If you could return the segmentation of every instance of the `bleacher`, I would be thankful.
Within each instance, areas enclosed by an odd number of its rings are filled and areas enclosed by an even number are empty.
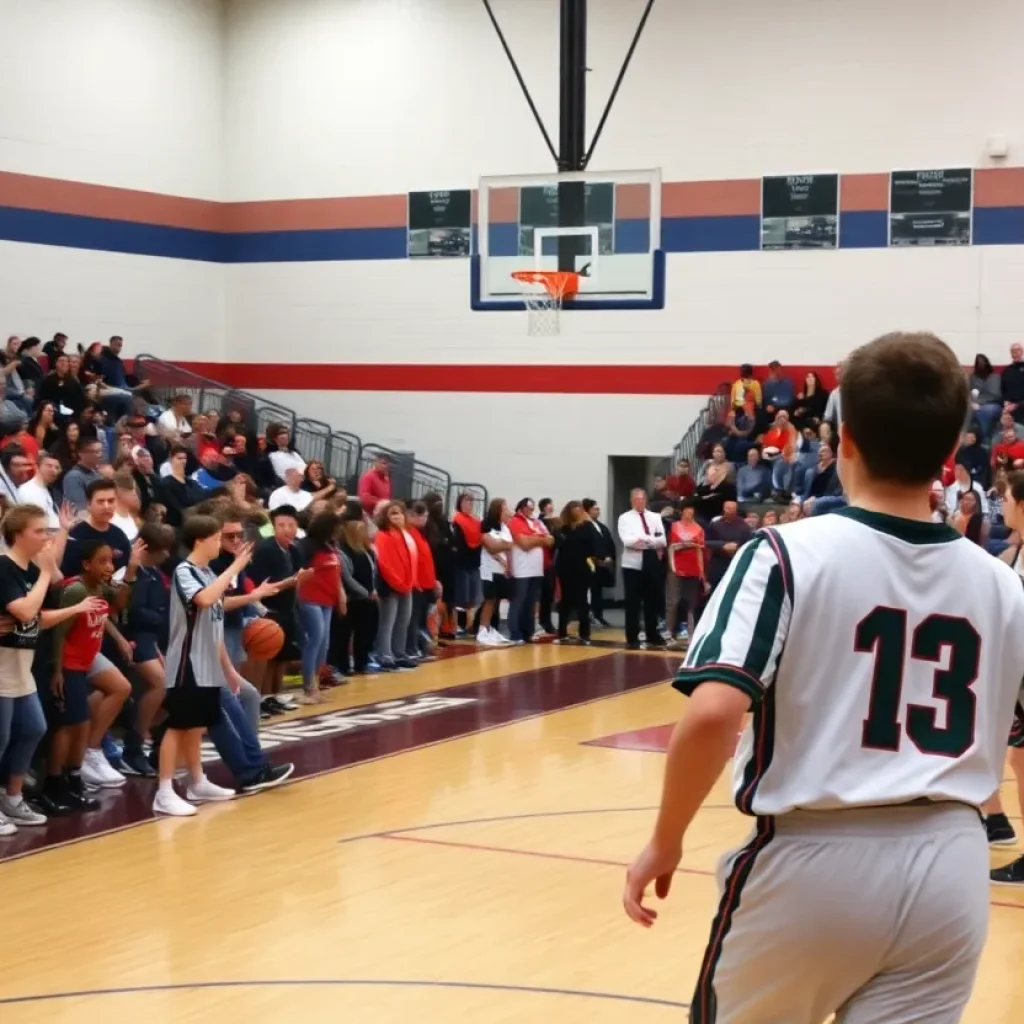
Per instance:
[[[253,393],[228,386],[147,354],[135,358],[134,371],[139,379],[148,379],[162,404],[167,404],[171,394],[186,393],[191,396],[194,410],[219,416],[232,409],[240,410],[247,426],[254,434],[263,435],[268,425],[278,422],[289,428],[297,449],[307,461],[319,460],[338,483],[354,496],[358,479],[379,454],[390,458],[393,494],[406,500],[417,500],[432,492],[444,495],[447,512],[453,511],[458,493],[472,494],[476,514],[482,516],[488,504],[488,491],[482,484],[457,481],[445,470],[417,459],[413,453],[399,451],[371,442],[364,442],[355,434],[339,430],[324,422],[301,416],[292,409]]]

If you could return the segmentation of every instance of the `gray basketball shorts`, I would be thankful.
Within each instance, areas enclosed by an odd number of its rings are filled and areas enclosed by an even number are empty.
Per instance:
[[[775,818],[759,818],[750,842],[723,857],[718,869],[721,898],[691,1004],[690,1024],[820,1024],[835,1012],[835,1024],[957,1024],[969,999],[987,931],[989,910],[988,841],[977,810],[959,803],[931,803],[823,812],[795,812]]]

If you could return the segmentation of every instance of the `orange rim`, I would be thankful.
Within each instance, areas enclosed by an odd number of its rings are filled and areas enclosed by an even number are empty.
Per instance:
[[[581,275],[577,272],[524,270],[513,272],[511,276],[522,283],[541,285],[554,300],[571,299],[578,293]]]

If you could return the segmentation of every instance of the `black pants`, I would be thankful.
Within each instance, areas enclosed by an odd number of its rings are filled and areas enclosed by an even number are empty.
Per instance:
[[[559,577],[560,593],[558,604],[558,636],[563,639],[567,636],[567,632],[572,614],[576,615],[579,625],[579,639],[590,640],[590,612],[588,598],[589,580],[573,577],[565,578]]]
[[[377,633],[378,607],[376,602],[368,599],[349,599],[347,615],[343,616],[335,615],[332,620],[331,637],[328,662],[346,676],[353,671],[360,672],[365,671]]]
[[[646,641],[650,644],[659,645],[663,642],[657,631],[659,611],[663,597],[663,586],[660,573],[653,569],[631,569],[623,568],[623,580],[625,592],[625,630],[627,643],[634,644],[639,642],[640,623],[642,610]]]
[[[541,588],[539,614],[540,624],[546,631],[553,632],[552,615],[554,601],[555,581],[555,574],[553,569],[549,569],[544,573]]]
[[[604,621],[604,585],[600,582],[592,581],[590,585],[590,605],[594,618],[599,622]]]

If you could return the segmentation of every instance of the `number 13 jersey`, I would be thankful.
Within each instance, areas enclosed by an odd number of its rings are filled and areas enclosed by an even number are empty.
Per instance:
[[[961,801],[978,807],[998,789],[1024,672],[1024,588],[1017,573],[948,526],[902,519],[853,507],[758,533],[736,556],[704,612],[674,686],[688,695],[703,682],[715,681],[737,687],[750,697],[754,713],[734,758],[734,796],[739,810],[752,815],[779,815],[794,809],[823,810],[904,803],[920,799]]]

